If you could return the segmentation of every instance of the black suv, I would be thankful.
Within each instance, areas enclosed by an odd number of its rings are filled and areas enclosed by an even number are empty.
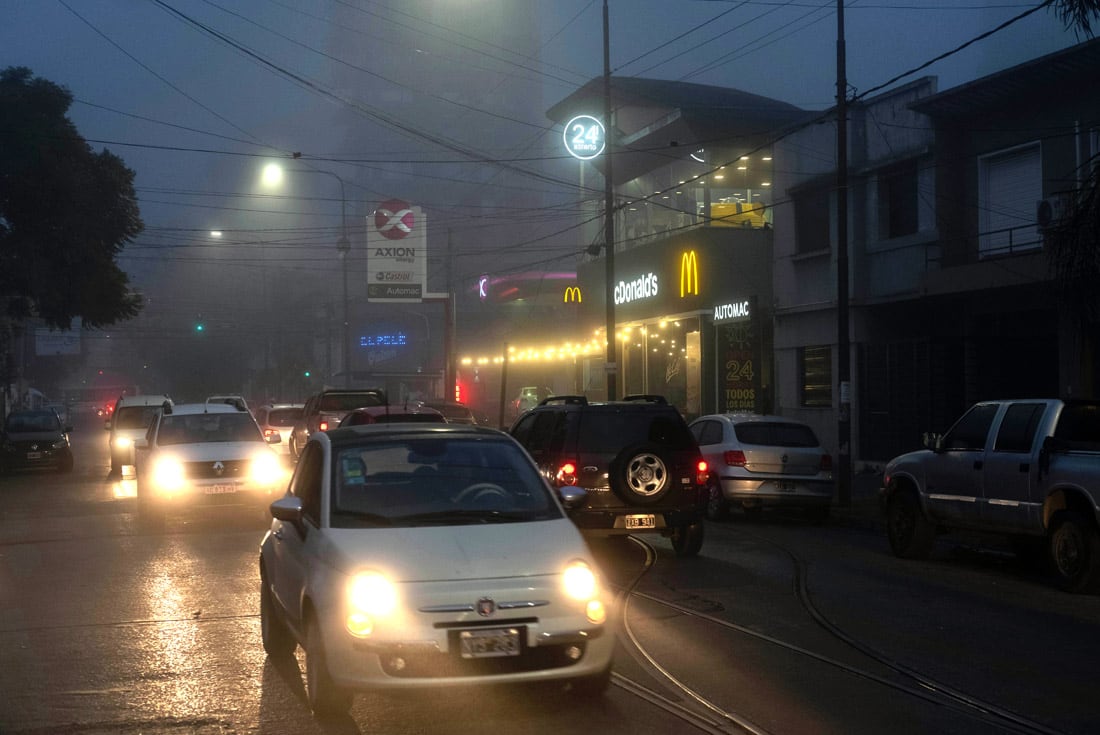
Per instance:
[[[315,432],[336,428],[345,415],[356,408],[387,405],[386,391],[378,388],[350,389],[326,389],[310,397],[304,405],[301,418],[295,423],[288,440],[288,449],[295,462],[311,436]]]
[[[707,469],[697,444],[680,413],[661,396],[639,395],[612,402],[589,403],[584,396],[556,396],[544,399],[517,419],[509,431],[527,450],[554,487],[576,486],[587,492],[585,505],[569,513],[581,532],[592,537],[655,531],[669,537],[678,556],[695,556],[700,550],[704,536],[703,519],[707,497]]]

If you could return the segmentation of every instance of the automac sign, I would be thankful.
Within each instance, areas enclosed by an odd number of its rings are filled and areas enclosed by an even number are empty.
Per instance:
[[[750,301],[746,300],[715,305],[713,313],[713,323],[718,324],[752,317],[751,312]]]

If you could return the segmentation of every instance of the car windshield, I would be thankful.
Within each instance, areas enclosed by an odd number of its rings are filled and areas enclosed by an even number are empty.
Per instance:
[[[163,418],[158,432],[157,443],[162,446],[194,443],[215,442],[236,442],[247,441],[264,442],[263,437],[252,418],[247,413],[203,413],[203,414],[169,415]]]
[[[340,448],[333,463],[332,526],[341,528],[382,526],[460,525],[557,519],[562,516],[545,483],[519,447],[501,440],[438,438],[424,437],[365,442]]]
[[[48,432],[60,430],[60,422],[56,414],[50,411],[34,411],[36,412],[13,413],[9,415],[5,425],[6,431],[13,433]]]
[[[116,411],[113,422],[116,429],[146,429],[151,423],[156,414],[160,410],[160,406],[123,406]]]

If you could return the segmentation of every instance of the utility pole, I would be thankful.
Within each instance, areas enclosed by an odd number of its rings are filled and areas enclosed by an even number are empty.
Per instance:
[[[846,55],[844,33],[844,0],[837,0],[837,123],[837,279],[838,373],[838,459],[837,474],[838,504],[842,507],[851,507],[851,414],[850,375],[849,301],[848,225],[848,180]]]
[[[605,368],[607,375],[607,401],[615,400],[617,396],[617,377],[618,367],[616,361],[615,307],[613,295],[615,286],[614,252],[615,248],[614,231],[614,182],[612,170],[613,151],[615,140],[612,115],[611,80],[609,48],[609,13],[607,0],[603,0],[603,35],[604,91],[605,157],[604,165],[605,185],[605,290],[606,316],[605,320],[606,344]]]

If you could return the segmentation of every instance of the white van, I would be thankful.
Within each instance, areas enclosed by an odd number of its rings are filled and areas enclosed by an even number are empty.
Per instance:
[[[117,475],[121,473],[123,466],[134,466],[134,440],[145,437],[147,430],[155,416],[165,404],[172,405],[171,399],[166,395],[149,395],[120,396],[111,415],[105,421],[105,427],[110,433],[111,475]]]

